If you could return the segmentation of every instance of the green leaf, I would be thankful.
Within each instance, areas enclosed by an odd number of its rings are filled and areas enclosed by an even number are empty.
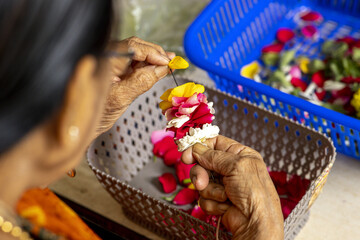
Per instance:
[[[292,86],[290,82],[286,80],[286,76],[285,73],[279,70],[275,70],[277,71],[274,71],[272,75],[269,77],[269,81],[272,83],[280,83],[280,85],[284,87],[288,87]]]
[[[326,55],[331,56],[335,58],[343,57],[347,50],[348,50],[348,46],[347,44],[343,42],[338,42],[334,41],[330,40],[332,41],[326,41],[322,46],[322,52]]]
[[[321,105],[326,108],[342,113],[346,113],[345,108],[344,110],[343,106],[335,104],[333,104],[322,102],[322,104]]]
[[[269,53],[265,53],[262,55],[262,59],[266,66],[273,66],[277,65],[277,64],[279,60],[279,58],[280,58],[278,53],[274,53],[270,52]]]
[[[354,61],[359,62],[360,60],[360,48],[354,47],[352,50],[352,57]]]
[[[315,73],[321,70],[324,70],[325,68],[325,64],[322,60],[318,59],[313,59],[309,64],[308,66],[310,74],[311,73]]]
[[[294,59],[295,55],[295,51],[294,50],[291,50],[287,51],[283,52],[283,53],[280,58],[279,67],[281,68],[286,66],[290,64]]]
[[[334,48],[335,42],[336,41],[330,40],[329,41],[325,41],[322,46],[321,49],[322,53],[323,53],[327,55],[331,55],[332,49]]]

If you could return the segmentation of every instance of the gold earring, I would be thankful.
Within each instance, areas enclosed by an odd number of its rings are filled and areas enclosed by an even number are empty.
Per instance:
[[[68,130],[68,133],[72,139],[72,140],[76,140],[78,138],[79,134],[79,128],[76,126],[70,126]]]
[[[67,174],[69,177],[74,178],[76,175],[76,170],[74,169],[72,169],[68,171]]]

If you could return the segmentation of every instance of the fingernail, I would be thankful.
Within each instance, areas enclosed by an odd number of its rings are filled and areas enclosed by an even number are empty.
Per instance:
[[[162,64],[167,65],[168,65],[168,64],[170,61],[169,57],[168,57],[164,55],[160,54],[159,56],[161,57],[161,60],[160,60]]]
[[[195,153],[201,155],[205,153],[209,148],[205,146],[202,144],[195,144],[193,148],[193,153]]]
[[[157,66],[155,69],[155,73],[158,78],[162,78],[166,76],[168,74],[168,70],[169,70],[168,66]]]
[[[197,179],[196,175],[195,177],[194,175],[191,180],[192,180],[192,182],[196,189],[196,184],[195,183]]]

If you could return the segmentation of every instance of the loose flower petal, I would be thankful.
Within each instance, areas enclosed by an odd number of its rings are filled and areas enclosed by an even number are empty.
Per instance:
[[[322,19],[322,15],[318,12],[312,11],[308,11],[304,13],[303,13],[300,18],[305,21],[321,21]]]
[[[269,174],[272,180],[279,195],[283,195],[287,193],[286,182],[287,184],[287,173],[282,171],[271,171],[273,172],[269,172]]]
[[[307,84],[305,82],[298,78],[292,78],[291,81],[291,83],[294,87],[299,88],[303,91],[305,91],[307,87]]]
[[[173,174],[169,173],[165,173],[159,177],[158,178],[159,182],[162,184],[163,190],[166,193],[170,193],[174,191],[176,191],[175,190],[177,186],[176,180]]]
[[[312,78],[312,82],[316,83],[317,86],[321,88],[324,86],[325,79],[324,75],[322,71],[318,71],[320,72],[317,72],[313,74],[311,80]]]
[[[288,182],[287,187],[289,199],[290,199],[296,202],[296,203],[300,201],[303,196],[304,196],[306,192],[310,182],[308,181],[303,181],[300,176],[294,175],[293,175]]]
[[[302,75],[301,73],[301,69],[297,66],[292,66],[289,73],[290,73],[291,77],[297,78],[301,79]]]
[[[191,212],[191,216],[192,216],[199,219],[203,221],[206,221],[207,215],[201,208],[200,206],[196,205],[195,206],[192,210]]]
[[[151,135],[151,141],[153,145],[154,145],[159,142],[166,137],[170,137],[172,138],[174,137],[174,133],[172,132],[167,131],[165,129],[161,130],[153,131]]]
[[[177,147],[171,149],[165,153],[164,158],[163,156],[164,163],[165,165],[170,166],[174,165],[180,161],[182,154],[182,153],[178,151]]]
[[[255,75],[257,75],[261,69],[259,63],[256,61],[254,61],[242,67],[240,72],[241,76],[251,79],[254,79]]]
[[[272,52],[273,53],[277,53],[281,52],[284,46],[284,44],[282,43],[273,43],[275,44],[271,44],[266,46],[262,48],[262,53],[268,53]]]
[[[301,29],[302,34],[307,38],[311,38],[315,37],[318,31],[317,31],[316,27],[312,26],[313,25],[309,25],[304,27]]]
[[[186,186],[190,184],[188,181],[184,181],[190,178],[190,172],[191,168],[196,164],[186,164],[180,161],[175,165],[176,170],[176,174],[178,179],[181,185],[186,185]]]
[[[169,68],[174,69],[185,69],[189,67],[189,63],[186,60],[179,56],[174,57],[168,64]]]
[[[276,36],[277,38],[280,42],[285,43],[286,43],[294,38],[295,35],[292,29],[286,28],[281,28],[277,31]]]
[[[281,205],[284,218],[285,220],[291,212],[296,206],[297,204],[297,202],[291,200],[286,198],[280,198]]]
[[[174,204],[179,205],[184,205],[192,203],[196,200],[197,200],[199,196],[198,191],[187,188],[183,188],[183,189],[179,191],[177,195],[175,197],[173,201]]]
[[[308,68],[310,61],[310,59],[306,57],[301,57],[297,60],[299,61],[299,66],[302,72],[306,74],[309,72],[309,68]]]
[[[155,156],[162,157],[166,154],[166,152],[170,150],[171,149],[177,148],[177,146],[175,143],[173,138],[168,136],[166,137],[165,137],[160,141],[155,144],[154,145],[153,152]]]

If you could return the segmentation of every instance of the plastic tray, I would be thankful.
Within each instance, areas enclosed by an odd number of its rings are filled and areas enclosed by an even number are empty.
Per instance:
[[[152,131],[164,128],[167,124],[158,107],[160,95],[174,83],[168,78],[159,82],[149,91],[134,101],[129,108],[110,130],[97,138],[90,147],[87,154],[89,164],[98,179],[107,190],[123,207],[124,211],[130,218],[153,231],[169,239],[215,239],[215,228],[191,216],[169,204],[161,200],[161,196],[169,196],[152,188],[154,178],[163,173],[152,166],[154,164],[150,136]],[[308,215],[308,209],[316,198],[325,182],[335,159],[335,149],[330,139],[324,135],[306,127],[244,101],[221,92],[207,88],[205,93],[210,101],[213,101],[216,112],[215,123],[221,128],[221,134],[232,138],[259,151],[271,171],[284,171],[290,174],[296,174],[304,178],[311,180],[311,184],[305,195],[285,221],[285,233],[286,239],[292,239],[305,223]],[[225,232],[220,232],[220,239],[231,239],[231,235]],[[152,173],[153,179],[149,179],[144,172]],[[183,79],[178,79],[179,83],[184,83]]]
[[[214,81],[219,89],[248,100],[261,106],[304,124],[326,134],[333,139],[336,149],[340,152],[356,158],[360,160],[360,120],[345,115],[316,105],[294,96],[282,92],[264,84],[255,82],[240,76],[241,67],[261,57],[261,48],[274,41],[276,31],[281,27],[294,27],[298,18],[299,12],[309,9],[317,10],[324,16],[324,21],[319,27],[321,40],[350,35],[360,39],[360,0],[316,0],[310,1],[298,0],[214,0],[209,4],[191,25],[185,34],[184,45],[186,54],[193,63],[207,71]],[[309,41],[297,42],[297,54],[315,57],[319,52],[319,45]]]

